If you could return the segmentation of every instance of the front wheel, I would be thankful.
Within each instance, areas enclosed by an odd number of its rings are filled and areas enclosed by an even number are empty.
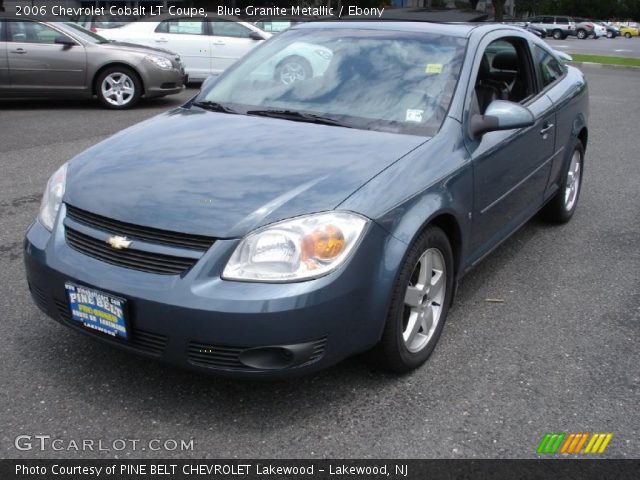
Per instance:
[[[543,215],[549,220],[555,223],[565,223],[569,221],[573,215],[577,206],[583,177],[584,147],[580,140],[576,139],[568,167],[563,180],[558,191],[552,200],[547,204],[543,210]]]
[[[614,32],[608,31],[606,35],[608,39],[614,38],[613,33]]]
[[[552,35],[554,39],[559,40],[563,38],[563,34],[561,30],[557,29],[553,31]]]
[[[141,83],[137,76],[131,69],[124,67],[117,66],[108,68],[100,74],[96,80],[96,84],[95,88],[98,99],[105,107],[112,109],[126,109],[131,108],[137,104],[142,93],[142,88]]]
[[[452,293],[454,272],[452,248],[446,235],[440,228],[429,226],[414,242],[407,254],[395,285],[382,338],[377,349],[377,359],[385,368],[400,373],[409,371],[422,365],[431,354],[440,336],[447,315]]]
[[[303,58],[295,56],[292,56],[282,61],[276,70],[276,79],[287,86],[311,78],[312,74],[312,69],[308,61]]]
[[[580,39],[586,39],[587,37],[588,36],[586,31],[581,29],[577,31],[577,37]]]
[[[624,34],[625,38],[629,39],[633,36],[628,32]]]

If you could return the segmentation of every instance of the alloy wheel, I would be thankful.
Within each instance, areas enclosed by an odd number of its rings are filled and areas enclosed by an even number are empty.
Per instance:
[[[566,211],[571,211],[575,204],[578,195],[581,182],[581,155],[579,151],[574,151],[567,175],[564,197],[564,203]]]
[[[132,79],[127,74],[120,72],[114,72],[105,77],[101,85],[101,92],[104,99],[110,104],[116,106],[121,107],[129,103],[134,98],[135,92],[135,85]]]
[[[437,248],[429,248],[420,257],[411,276],[410,281],[405,293],[402,337],[407,350],[412,353],[419,352],[426,346],[436,330],[440,320],[446,295],[446,266],[443,254]]]

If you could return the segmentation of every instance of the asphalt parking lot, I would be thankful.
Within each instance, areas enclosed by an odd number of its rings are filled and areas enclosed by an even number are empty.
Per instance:
[[[640,38],[636,37],[629,39],[622,37],[616,37],[615,39],[601,38],[596,40],[592,39],[581,40],[576,37],[568,37],[563,40],[555,40],[551,38],[544,39],[554,48],[567,53],[572,53],[598,55],[605,55],[627,57],[640,58]]]
[[[638,117],[640,72],[584,67],[590,84],[591,115],[584,187],[576,215],[569,224],[557,228],[534,218],[464,279],[441,340],[429,362],[415,373],[399,377],[378,372],[362,358],[354,358],[317,375],[287,382],[255,383],[216,379],[176,369],[115,350],[86,338],[45,317],[32,303],[26,287],[21,253],[23,232],[37,215],[41,193],[49,175],[67,159],[123,128],[178,104],[196,91],[190,90],[178,97],[145,102],[140,109],[122,112],[105,111],[92,102],[0,102],[0,219],[0,337],[0,458],[208,457],[368,457],[496,457],[532,457],[545,432],[613,432],[613,438],[604,456],[640,458],[640,274],[639,157],[640,123]],[[17,450],[13,442],[18,435],[46,435],[63,440],[61,451]],[[140,449],[77,451],[68,445],[85,439],[102,440],[111,448],[118,439],[141,439]],[[194,440],[193,451],[142,451],[151,439]]]

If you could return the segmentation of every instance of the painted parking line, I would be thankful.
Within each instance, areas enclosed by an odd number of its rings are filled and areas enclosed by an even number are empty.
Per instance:
[[[626,49],[616,49],[613,51],[618,52],[632,52],[632,50]]]

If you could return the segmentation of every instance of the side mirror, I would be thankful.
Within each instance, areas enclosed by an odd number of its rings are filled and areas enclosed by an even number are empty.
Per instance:
[[[252,30],[248,37],[254,40],[264,40],[264,38],[260,33],[253,31]]]
[[[476,114],[472,115],[470,122],[470,131],[472,138],[477,139],[489,132],[503,130],[507,130],[532,126],[536,120],[530,110],[516,103],[502,100],[494,100],[487,108],[484,115]]]
[[[69,47],[76,45],[75,41],[68,37],[63,35],[59,35],[54,39],[54,43],[63,45]]]

